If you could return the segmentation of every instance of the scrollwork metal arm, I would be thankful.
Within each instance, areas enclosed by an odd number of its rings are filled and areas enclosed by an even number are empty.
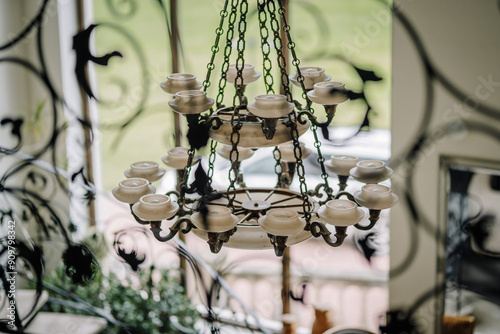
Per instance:
[[[379,210],[369,209],[369,213],[370,215],[369,219],[370,223],[369,225],[365,226],[358,224],[354,225],[357,229],[362,230],[369,230],[373,228],[379,219],[381,210]]]
[[[303,117],[306,116],[312,124],[319,127],[325,127],[329,126],[333,119],[335,114],[336,106],[336,105],[327,106],[329,105],[325,106],[324,105],[327,118],[328,119],[324,122],[318,122],[317,117],[311,112],[308,109],[300,111],[298,115],[297,119],[300,124],[305,125],[308,121]]]
[[[344,241],[347,236],[346,232],[347,228],[346,226],[335,226],[336,233],[334,235],[336,239],[333,241],[331,237],[330,238],[331,233],[322,222],[311,222],[310,230],[312,235],[316,238],[322,236],[325,242],[332,247],[338,247],[342,245]]]
[[[162,237],[160,234],[162,231],[161,226],[161,221],[150,222],[151,226],[150,230],[151,230],[155,238],[160,241],[165,242],[171,240],[179,231],[185,234],[189,233],[194,226],[188,218],[181,218],[169,228],[170,231],[168,235]],[[184,227],[183,228],[183,223],[186,223]]]

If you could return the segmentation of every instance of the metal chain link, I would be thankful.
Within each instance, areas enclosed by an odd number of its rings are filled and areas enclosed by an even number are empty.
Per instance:
[[[296,54],[295,48],[295,44],[292,39],[290,33],[290,27],[287,22],[285,13],[286,9],[284,8],[281,0],[277,0],[279,1],[279,7],[278,12],[280,16],[283,23],[283,30],[287,36],[288,42],[287,46],[290,51],[292,58],[292,64],[295,68],[297,72],[297,81],[300,83],[302,91],[302,97],[308,102],[307,105],[308,107],[310,105],[309,100],[307,95],[307,91],[304,84],[304,78],[300,70],[300,61]]]
[[[311,219],[312,205],[309,198],[305,177],[305,171],[302,160],[302,152],[299,141],[298,142],[299,135],[297,127],[297,114],[295,108],[289,115],[289,119],[288,123],[291,129],[291,135],[293,140],[294,150],[294,154],[296,161],[296,170],[299,180],[300,192],[302,196],[303,202],[302,204],[305,218],[308,224],[306,228],[308,228]],[[274,36],[274,44],[278,57],[278,64],[281,74],[282,88],[289,102],[293,102],[293,98],[290,89],[290,85],[286,65],[286,60],[282,50],[283,46],[280,33],[280,24],[276,16],[276,8],[273,1],[269,1],[267,4],[271,20],[271,26]],[[287,33],[287,36],[290,41],[290,37],[288,33],[289,28],[285,20],[283,28]],[[284,13],[284,9],[281,2],[279,4],[279,12],[282,16]],[[300,63],[294,54],[294,65]],[[289,42],[288,47],[295,46]]]
[[[226,34],[226,44],[224,50],[224,58],[221,69],[221,76],[219,80],[218,93],[216,99],[216,107],[219,108],[223,107],[224,91],[226,86],[227,80],[227,72],[229,68],[230,62],[230,58],[232,51],[232,42],[234,34],[234,26],[236,19],[237,15],[237,11],[239,0],[232,0],[231,5],[231,12],[229,15],[228,24],[228,28]]]
[[[215,42],[211,49],[212,53],[210,61],[207,65],[207,72],[205,80],[203,82],[203,91],[207,92],[208,87],[210,87],[211,83],[210,81],[211,73],[215,68],[214,62],[217,54],[220,50],[219,45],[220,38],[223,33],[223,26],[225,18],[228,16],[227,8],[229,0],[226,0],[223,8],[220,13],[220,20],[218,28],[215,30],[216,34]]]
[[[290,33],[290,27],[287,22],[284,8],[281,1],[279,1],[280,3],[279,13],[281,17],[283,24],[283,29],[287,37],[288,42],[287,46],[292,56],[292,63],[295,67],[297,72],[297,79],[301,85],[303,97],[307,100],[306,109],[308,109],[312,112],[314,112],[310,106],[310,102],[307,96],[307,91],[304,84],[304,80],[300,70],[300,61],[296,54],[295,48],[295,44],[292,39]],[[318,159],[317,160],[320,166],[322,172],[321,176],[324,182],[325,186],[325,190],[327,194],[328,200],[333,199],[333,191],[328,182],[328,174],[324,165],[325,159],[322,154],[320,147],[321,147],[321,143],[317,134],[317,126],[311,124],[311,129],[314,135],[315,141],[314,146],[316,147],[318,155]]]
[[[263,76],[267,94],[275,93],[273,86],[274,86],[274,78],[272,75],[272,63],[269,56],[271,51],[271,47],[268,41],[269,37],[269,31],[267,27],[267,14],[265,8],[267,0],[258,0],[258,15],[260,30],[261,43],[261,47],[263,58]]]
[[[215,140],[211,140],[210,152],[208,162],[208,168],[207,172],[208,182],[208,186],[211,186],[214,172],[214,164],[216,157],[216,152],[217,144],[218,144]]]
[[[278,146],[276,146],[273,152],[273,156],[274,156],[276,162],[274,170],[275,170],[275,174],[277,175],[277,183],[276,187],[277,187],[281,184],[283,168],[281,162],[281,151],[280,151]]]
[[[281,85],[283,89],[284,94],[289,102],[293,102],[292,95],[290,89],[290,84],[286,67],[286,59],[283,53],[283,44],[281,39],[280,30],[280,24],[277,18],[276,13],[276,7],[273,1],[267,1],[267,7],[269,12],[270,18],[270,23],[273,34],[273,41],[275,49],[277,53],[277,57],[278,65],[280,69],[281,77]],[[281,9],[281,3],[280,6]]]
[[[235,83],[236,93],[233,98],[233,112],[231,118],[232,134],[231,132],[230,140],[232,147],[229,156],[231,163],[231,167],[229,171],[228,176],[230,183],[227,191],[228,201],[228,206],[234,208],[234,202],[236,195],[236,184],[238,180],[239,172],[239,157],[238,146],[240,138],[239,130],[241,129],[242,123],[240,119],[239,108],[240,108],[237,102],[241,105],[243,101],[243,82],[244,55],[245,47],[245,36],[247,24],[246,17],[248,10],[248,0],[242,0],[240,4],[240,19],[238,25],[238,33],[239,31],[237,45],[236,74]]]
[[[314,137],[315,140],[314,145],[317,150],[318,157],[317,162],[319,163],[321,170],[321,178],[323,179],[325,186],[325,191],[327,195],[327,200],[331,200],[334,198],[333,191],[329,184],[328,179],[329,176],[327,172],[324,164],[325,160],[322,153],[320,148],[321,146],[322,145],[317,133],[317,126],[315,125],[311,125],[310,129],[312,130]]]

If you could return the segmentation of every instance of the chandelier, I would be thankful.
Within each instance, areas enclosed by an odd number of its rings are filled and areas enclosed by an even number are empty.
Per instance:
[[[184,115],[187,121],[190,148],[174,147],[161,159],[166,165],[177,170],[180,182],[177,190],[158,195],[151,183],[160,179],[166,172],[158,163],[150,161],[133,163],[125,173],[126,178],[112,191],[115,198],[130,205],[132,215],[138,223],[148,225],[157,240],[164,242],[170,240],[178,233],[192,233],[207,241],[213,254],[219,252],[223,246],[245,249],[262,249],[273,248],[277,256],[282,256],[285,248],[314,237],[322,237],[327,244],[333,247],[340,246],[346,237],[347,227],[352,225],[361,230],[371,229],[379,218],[381,210],[392,207],[398,199],[388,186],[377,184],[391,177],[392,171],[383,161],[372,160],[360,161],[357,157],[346,155],[334,155],[328,160],[323,156],[317,130],[328,126],[334,117],[337,106],[348,99],[350,91],[340,82],[334,82],[320,67],[300,67],[282,2],[273,0],[257,0],[257,6],[263,65],[261,74],[252,65],[245,62],[245,34],[247,26],[248,0],[225,0],[205,80],[199,83],[194,75],[176,73],[168,76],[160,88],[175,97],[167,103],[174,112]],[[250,159],[256,150],[265,147],[274,147],[273,154],[277,181],[274,187],[251,187],[246,185],[240,167],[243,160]],[[313,132],[322,181],[313,189],[308,189],[303,161],[312,153],[298,138],[307,131]],[[230,161],[228,189],[216,191],[212,187],[215,160],[217,156]],[[207,89],[210,85],[221,38],[226,36],[217,95],[215,100],[207,96]],[[196,171],[195,181],[189,186],[188,181],[192,168],[203,158],[195,151],[206,144],[211,139],[207,173]],[[245,87],[263,77],[266,93],[258,96],[250,104],[245,93]],[[281,83],[279,95],[273,88],[271,53],[275,53]],[[352,194],[345,191],[349,177],[366,184]],[[320,123],[312,108],[313,104],[323,105],[326,119]],[[223,102],[228,83],[234,87],[231,104],[225,106]],[[329,172],[337,175],[339,191],[335,193],[328,181]],[[303,103],[293,98],[291,88],[292,83],[300,88]],[[290,54],[296,73],[289,75],[287,69],[287,54]],[[369,223],[360,225],[366,213],[359,206],[369,208]],[[294,177],[298,178],[299,191],[289,190]],[[162,232],[167,225],[170,232]],[[233,48],[237,53],[232,57]]]

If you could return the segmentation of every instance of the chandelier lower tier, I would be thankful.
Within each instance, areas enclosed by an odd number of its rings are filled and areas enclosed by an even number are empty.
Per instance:
[[[174,147],[161,160],[168,166],[177,170],[180,181],[178,190],[158,195],[151,183],[160,180],[166,171],[155,162],[147,161],[133,163],[125,173],[126,178],[112,192],[117,199],[130,205],[132,215],[139,224],[149,225],[156,239],[163,242],[170,240],[178,233],[192,233],[208,242],[211,252],[218,253],[223,246],[246,249],[274,249],[277,256],[281,256],[286,247],[314,238],[322,237],[327,244],[334,247],[340,246],[346,237],[347,227],[352,225],[361,230],[371,229],[379,218],[381,210],[392,207],[398,199],[388,186],[377,184],[391,177],[392,171],[384,162],[375,160],[359,161],[357,157],[346,155],[334,155],[328,160],[323,156],[317,130],[330,124],[336,111],[337,105],[347,100],[351,92],[340,82],[334,82],[320,67],[301,67],[291,38],[282,1],[258,0],[257,7],[262,55],[262,70],[266,92],[250,103],[245,93],[246,86],[260,79],[261,75],[254,66],[246,63],[244,56],[248,6],[248,0],[225,0],[205,80],[199,83],[194,75],[177,73],[168,76],[160,88],[175,97],[167,104],[176,112],[185,116],[189,129],[187,136],[191,148]],[[277,181],[275,187],[261,188],[246,186],[241,168],[242,160],[251,159],[255,151],[264,147],[274,147],[273,154]],[[312,190],[307,188],[303,161],[312,152],[298,138],[307,131],[313,132],[322,182]],[[229,186],[223,190],[212,189],[212,180],[215,172],[214,163],[217,156],[230,161]],[[207,97],[207,93],[224,30],[226,37],[216,100]],[[191,169],[203,158],[195,151],[206,144],[211,140],[207,172],[195,176],[195,181],[188,185]],[[280,94],[275,94],[270,55],[273,50],[277,54],[276,62],[280,75]],[[352,194],[345,191],[349,177],[366,184]],[[320,123],[312,108],[313,103],[324,106],[326,120]],[[227,82],[234,87],[231,105],[223,105]],[[329,172],[335,174],[339,181],[339,190],[336,194],[328,182]],[[296,73],[289,76],[284,52],[290,53]],[[300,102],[292,97],[291,83],[300,88],[304,102]],[[299,191],[289,190],[293,178],[299,178]],[[366,214],[361,206],[369,209],[369,223],[360,224]],[[236,61],[231,63],[232,49],[236,49]],[[169,233],[162,232],[168,225]]]

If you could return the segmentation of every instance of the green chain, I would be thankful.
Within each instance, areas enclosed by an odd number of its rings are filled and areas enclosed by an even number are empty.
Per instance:
[[[212,84],[210,82],[211,72],[216,68],[214,63],[216,56],[220,49],[219,46],[220,38],[223,33],[223,26],[225,18],[228,16],[227,8],[229,0],[226,0],[223,8],[220,13],[220,17],[221,17],[218,28],[215,30],[216,34],[216,38],[214,44],[211,49],[212,53],[210,61],[207,65],[207,72],[205,80],[203,82],[203,91],[207,92],[208,87]]]
[[[221,69],[221,76],[219,80],[218,93],[216,99],[216,107],[219,108],[223,107],[224,91],[226,86],[227,80],[227,72],[229,68],[230,62],[230,58],[232,50],[232,41],[234,34],[234,24],[236,20],[237,15],[237,11],[239,0],[232,0],[231,5],[231,12],[229,15],[228,25],[228,29],[226,33],[226,43],[224,51],[224,58],[223,63]]]
[[[240,140],[240,135],[239,130],[241,129],[242,125],[240,118],[238,102],[241,106],[243,99],[243,83],[244,53],[245,49],[246,17],[248,10],[248,4],[247,0],[242,0],[240,4],[240,19],[238,25],[238,36],[237,47],[236,74],[235,83],[236,93],[233,98],[233,112],[231,119],[232,132],[230,138],[232,146],[229,156],[231,163],[231,167],[228,176],[230,183],[227,191],[228,201],[228,206],[234,208],[234,202],[236,195],[236,183],[238,179],[239,159],[238,145]]]

